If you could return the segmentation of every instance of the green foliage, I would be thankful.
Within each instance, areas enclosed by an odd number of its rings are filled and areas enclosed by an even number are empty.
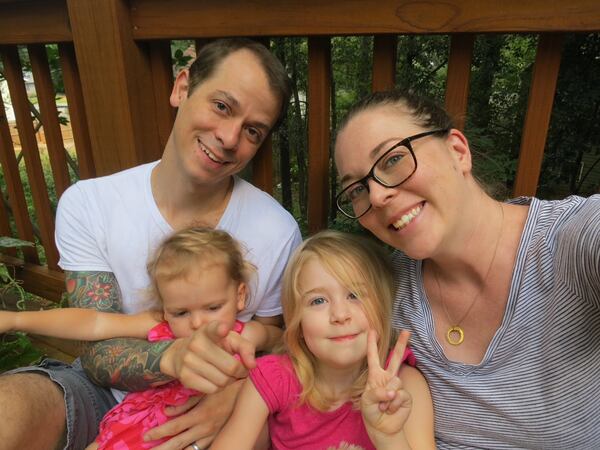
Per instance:
[[[24,333],[17,332],[0,335],[0,373],[20,367],[37,364],[41,361],[44,356],[43,352],[33,346],[30,340]]]
[[[42,352],[33,346],[28,337],[23,333],[15,333],[0,334],[0,373],[18,367],[38,363],[43,356]],[[0,263],[0,301],[2,309],[7,309],[5,302],[5,296],[9,294],[17,297],[16,307],[19,311],[25,309],[25,302],[28,295],[23,289],[20,282],[16,280],[4,263]],[[4,236],[0,236],[0,247],[7,248],[18,248],[26,246],[33,246],[33,243],[10,237]]]
[[[26,309],[25,308],[26,293],[22,287],[20,282],[14,278],[14,275],[10,273],[8,268],[5,263],[0,262],[0,301],[2,309],[6,309],[6,305],[4,303],[4,295],[9,292],[18,295],[18,300],[16,304],[18,310]],[[5,248],[21,248],[27,246],[33,246],[34,244],[30,242],[6,236],[0,236],[0,247]]]

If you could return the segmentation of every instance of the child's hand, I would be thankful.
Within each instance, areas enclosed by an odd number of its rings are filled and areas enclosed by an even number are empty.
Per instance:
[[[381,366],[379,359],[376,334],[374,330],[370,330],[368,336],[367,358],[368,362],[368,377],[366,386],[360,402],[363,419],[368,432],[376,445],[379,437],[386,439],[401,432],[411,411],[412,399],[409,393],[402,388],[402,383],[397,374],[401,365],[406,346],[410,335],[409,331],[401,331],[393,351],[388,367],[384,370]]]
[[[7,311],[0,311],[0,334],[15,330],[16,313]]]

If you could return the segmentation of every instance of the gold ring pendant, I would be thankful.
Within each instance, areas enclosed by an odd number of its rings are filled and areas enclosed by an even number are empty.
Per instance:
[[[448,343],[455,346],[460,345],[464,340],[464,332],[461,327],[457,325],[458,326],[453,326],[449,328],[446,334],[446,338]]]

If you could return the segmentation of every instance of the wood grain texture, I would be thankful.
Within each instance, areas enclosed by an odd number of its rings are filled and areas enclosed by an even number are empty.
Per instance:
[[[375,35],[373,45],[372,92],[388,90],[395,87],[397,44],[397,35]]]
[[[70,182],[64,145],[58,118],[58,111],[55,99],[55,94],[44,44],[28,45],[28,50],[41,116],[45,138],[55,186],[56,196],[60,197],[65,190],[69,187]]]
[[[21,44],[66,42],[72,40],[70,25],[65,0],[35,0],[33,1],[13,1],[0,3],[0,44]]]
[[[559,71],[564,40],[564,34],[542,34],[539,39],[529,96],[521,144],[517,173],[513,190],[514,196],[532,196],[536,194],[548,131]]]
[[[308,175],[308,229],[311,234],[327,227],[328,204],[329,198],[329,157],[330,135],[330,102],[331,74],[330,70],[331,52],[329,37],[310,37],[308,41]]]
[[[452,36],[448,66],[445,100],[445,107],[447,111],[454,120],[455,127],[460,130],[464,130],[466,119],[472,56],[475,38],[474,34],[458,34]]]
[[[44,248],[48,267],[57,270],[58,254],[54,241],[54,213],[51,208],[46,184],[30,112],[30,106],[22,76],[21,64],[15,46],[1,46],[0,52],[4,66],[4,73],[8,86],[15,115],[29,183],[31,190],[40,236],[40,240]]]
[[[86,112],[90,129],[90,139],[95,168],[97,175],[109,174],[150,160],[163,152],[160,146],[150,65],[146,45],[136,43],[132,40],[128,4],[123,0],[66,0],[72,25],[74,43],[84,97]]]
[[[64,274],[58,270],[50,269],[46,267],[21,261],[21,260],[4,254],[0,254],[0,261],[15,269],[15,278],[21,280],[25,290],[39,296],[54,302],[59,302],[65,289]]]
[[[9,127],[5,113],[4,104],[0,95],[0,163],[2,167],[6,185],[6,192],[8,195],[8,203],[14,218],[17,235],[20,239],[32,242],[35,240],[32,224],[28,213],[27,206],[21,179],[20,179],[17,161]],[[37,252],[34,248],[25,247],[23,250],[25,260],[31,263],[39,263]]]
[[[587,31],[599,30],[600,25],[600,3],[596,0],[505,0],[501,2],[490,0],[455,0],[431,1],[381,0],[377,1],[349,0],[280,0],[275,2],[270,0],[229,0],[225,9],[221,0],[174,0],[166,2],[162,0],[131,0],[133,34],[135,39],[207,37],[244,35],[253,36],[304,36],[327,35],[384,34],[494,32],[498,33],[515,32]]]
[[[67,98],[71,127],[74,140],[80,179],[87,179],[95,176],[95,170],[90,141],[89,132],[79,72],[75,58],[75,51],[72,43],[64,43],[58,45],[60,63],[62,71],[65,90]]]

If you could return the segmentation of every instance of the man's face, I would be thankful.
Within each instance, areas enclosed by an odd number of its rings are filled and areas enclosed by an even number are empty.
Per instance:
[[[213,75],[197,86],[189,97],[188,72],[184,71],[178,75],[170,100],[173,107],[179,107],[173,130],[162,159],[171,159],[193,183],[205,185],[217,185],[229,180],[230,176],[241,171],[253,157],[276,121],[280,110],[280,100],[273,92],[269,85],[268,79],[257,58],[248,50],[239,50],[227,56],[214,71]]]

